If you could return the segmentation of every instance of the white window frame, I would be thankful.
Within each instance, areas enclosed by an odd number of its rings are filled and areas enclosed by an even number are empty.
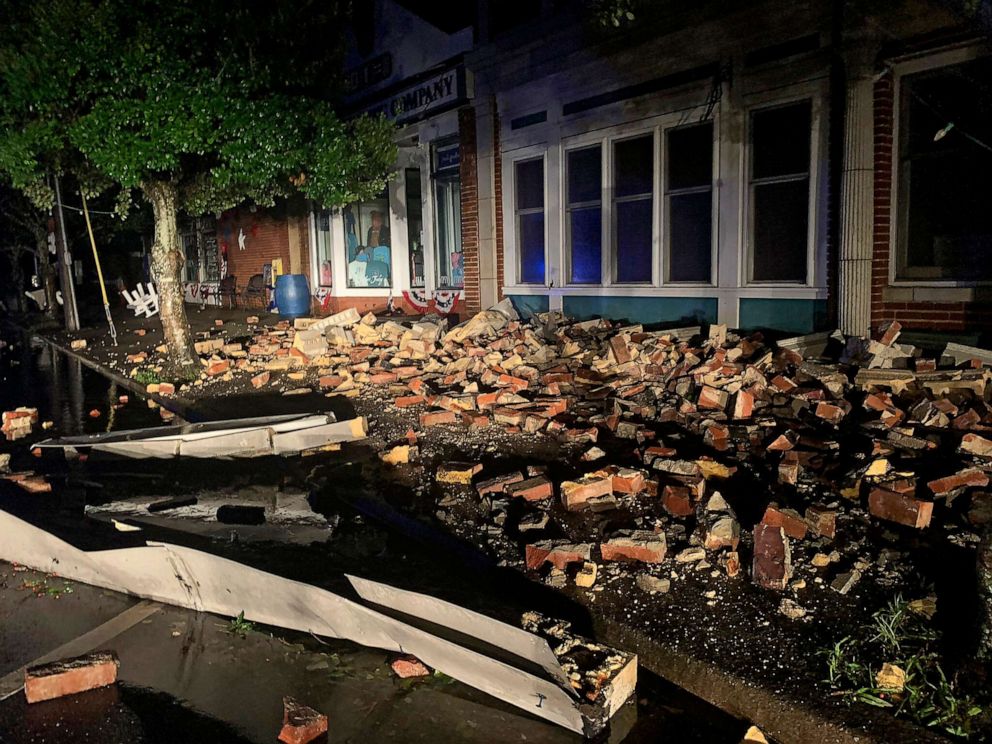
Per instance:
[[[826,210],[821,202],[827,192],[821,181],[826,172],[820,161],[826,156],[826,98],[818,86],[796,86],[800,88],[791,95],[762,96],[760,100],[749,101],[744,112],[744,133],[741,169],[741,191],[742,203],[740,217],[742,236],[741,286],[764,287],[819,287],[819,277],[824,276],[819,253],[825,253]],[[753,275],[753,213],[751,172],[752,168],[752,116],[754,112],[782,107],[806,101],[810,102],[810,162],[808,174],[806,278],[802,281],[754,280]],[[824,250],[818,253],[817,246],[823,246]]]
[[[512,202],[513,229],[514,245],[519,248],[513,251],[514,263],[514,275],[518,284],[532,287],[547,286],[549,269],[548,212],[548,195],[547,156],[546,152],[542,151],[530,157],[516,157],[511,162]],[[544,275],[540,282],[527,282],[523,280],[522,253],[519,249],[520,243],[520,218],[522,214],[535,214],[539,211],[543,214],[544,234]],[[532,207],[521,210],[517,204],[517,167],[520,163],[541,162],[542,174],[541,184],[543,199],[541,208]]]
[[[608,229],[609,240],[604,246],[610,273],[602,275],[608,279],[608,286],[643,287],[657,286],[660,260],[659,239],[660,204],[659,197],[659,128],[655,126],[640,133],[627,134],[609,139],[609,152],[607,159],[610,168],[609,181],[609,203],[602,203],[609,220]],[[627,201],[639,200],[644,197],[617,197],[615,193],[616,167],[614,155],[617,144],[630,140],[651,137],[652,145],[651,210],[651,268],[648,281],[620,282],[617,278],[618,269],[617,254],[618,250],[617,215],[616,205],[618,198]]]
[[[545,145],[535,145],[515,151],[508,157],[504,159],[502,164],[504,231],[504,270],[511,278],[512,286],[530,289],[540,288],[545,289],[549,287],[550,278],[552,274],[550,260],[551,185],[549,179],[549,154]],[[521,252],[519,248],[519,227],[517,217],[517,198],[516,165],[520,162],[534,161],[538,159],[542,160],[543,172],[544,206],[544,262],[545,269],[543,283],[523,282],[521,272]]]
[[[899,276],[905,265],[905,245],[900,241],[906,229],[902,222],[904,218],[901,200],[900,143],[903,128],[901,110],[902,88],[902,77],[970,61],[992,53],[988,47],[979,43],[970,43],[966,45],[914,57],[890,65],[893,78],[893,96],[891,170],[890,191],[888,284],[893,286],[914,287],[971,287],[992,285],[992,280],[981,281],[973,280],[910,278]]]
[[[574,293],[599,288],[636,291],[646,289],[686,290],[688,296],[696,289],[711,289],[717,286],[719,254],[720,166],[720,139],[721,125],[719,109],[715,109],[707,121],[712,125],[713,146],[712,159],[713,178],[711,185],[711,275],[707,282],[677,282],[668,280],[667,222],[665,218],[666,156],[664,149],[667,132],[672,129],[705,123],[687,119],[685,111],[658,115],[643,121],[627,123],[563,139],[560,148],[560,164],[557,176],[560,187],[560,200],[554,205],[558,210],[558,227],[562,238],[560,242],[562,275],[561,289]],[[654,163],[652,205],[652,277],[646,282],[616,282],[615,224],[616,220],[613,207],[614,179],[613,147],[616,142],[652,134]],[[597,145],[601,147],[602,188],[601,207],[603,211],[602,258],[601,280],[599,284],[571,282],[571,257],[567,239],[567,161],[569,152]]]

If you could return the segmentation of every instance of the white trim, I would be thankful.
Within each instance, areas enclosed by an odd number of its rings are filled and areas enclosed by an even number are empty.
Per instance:
[[[902,80],[904,76],[950,66],[974,60],[992,53],[987,44],[980,42],[969,42],[962,45],[924,53],[889,64],[892,74],[893,105],[891,126],[892,132],[891,165],[890,175],[888,285],[895,287],[975,287],[992,285],[992,280],[920,279],[898,278],[905,261],[899,239],[905,229],[898,224],[901,216],[900,199],[901,187],[899,169],[902,123],[901,118]]]

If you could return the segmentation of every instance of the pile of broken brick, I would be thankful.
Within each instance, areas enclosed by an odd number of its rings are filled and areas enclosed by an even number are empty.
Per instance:
[[[718,561],[731,576],[741,571],[741,523],[730,503],[713,485],[743,468],[767,486],[764,513],[753,527],[752,578],[763,587],[784,589],[791,576],[790,541],[834,537],[838,510],[864,503],[873,518],[919,530],[930,525],[936,503],[946,505],[968,492],[975,520],[989,512],[986,487],[992,470],[992,414],[985,401],[992,358],[987,351],[951,344],[941,359],[925,358],[918,349],[899,343],[900,325],[891,322],[870,340],[823,333],[770,344],[759,334],[740,336],[719,325],[649,332],[639,325],[617,326],[606,320],[571,321],[551,312],[524,322],[507,300],[448,331],[444,320],[401,323],[350,310],[322,319],[299,319],[267,328],[248,322],[254,333],[247,345],[214,336],[196,342],[204,364],[203,380],[247,375],[255,387],[281,386],[284,393],[318,390],[351,396],[372,388],[417,416],[420,430],[446,425],[547,435],[569,445],[593,446],[581,459],[591,463],[605,455],[596,442],[621,441],[638,456],[639,467],[604,466],[555,485],[540,468],[486,478],[474,486],[482,498],[524,500],[545,512],[524,517],[543,526],[552,502],[565,512],[607,510],[634,494],[655,503],[659,515],[695,521],[698,539],[691,551],[718,551]],[[604,561],[661,562],[666,554],[665,533],[656,526],[612,535],[599,544],[542,539],[525,546],[526,565],[534,570],[550,563],[558,572],[579,563],[577,581],[595,581],[593,548]],[[479,467],[455,463],[436,472],[438,482],[473,483]],[[399,465],[416,455],[417,432],[410,432],[407,442],[382,453],[384,461]],[[694,457],[659,432],[667,428],[695,438]],[[128,360],[144,363],[146,354]]]

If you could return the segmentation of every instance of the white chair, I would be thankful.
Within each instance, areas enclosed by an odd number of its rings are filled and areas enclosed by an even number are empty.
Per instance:
[[[159,298],[153,284],[143,285],[139,282],[133,292],[126,290],[120,290],[127,304],[128,309],[132,310],[136,317],[143,315],[148,319],[159,312]],[[145,285],[148,288],[146,292]]]

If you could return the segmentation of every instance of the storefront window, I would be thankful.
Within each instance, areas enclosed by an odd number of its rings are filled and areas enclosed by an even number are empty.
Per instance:
[[[566,233],[570,256],[570,282],[576,284],[588,283],[597,284],[601,281],[602,269],[602,214],[601,189],[602,161],[601,146],[597,146],[568,151],[566,170],[567,189],[566,210]]]
[[[545,283],[545,223],[544,200],[544,163],[542,158],[533,159],[515,163],[515,180],[517,240],[519,255],[519,274],[521,283]]]
[[[751,112],[750,231],[752,280],[801,283],[807,280],[808,233],[810,205],[811,122],[812,118],[810,101]]]
[[[462,288],[464,284],[464,268],[461,241],[460,178],[459,168],[460,164],[458,144],[453,144],[435,149],[434,172],[436,232],[436,284],[438,288]]]
[[[614,212],[615,270],[614,275],[617,282],[645,283],[651,281],[653,227],[652,220],[654,135],[647,135],[614,143],[613,161],[614,167],[614,190],[613,208]]]
[[[330,214],[329,210],[322,210],[315,213],[315,234],[318,269],[318,280],[319,286],[328,287],[332,286]]]
[[[391,247],[388,194],[384,190],[378,199],[352,203],[343,208],[342,214],[348,274],[347,285],[351,288],[379,288],[391,286]]]
[[[423,236],[423,212],[421,182],[421,172],[419,168],[408,168],[405,172],[405,186],[407,214],[408,238],[411,286],[415,288],[423,288],[425,284],[425,270]]]
[[[667,161],[665,219],[669,261],[668,277],[671,282],[710,282],[712,259],[712,191],[713,169],[713,127],[711,122],[670,130],[667,134]]]
[[[187,222],[187,229],[179,235],[185,260],[185,281],[197,283],[202,282],[217,282],[221,277],[221,265],[216,234],[213,221],[204,219],[198,219]]]

